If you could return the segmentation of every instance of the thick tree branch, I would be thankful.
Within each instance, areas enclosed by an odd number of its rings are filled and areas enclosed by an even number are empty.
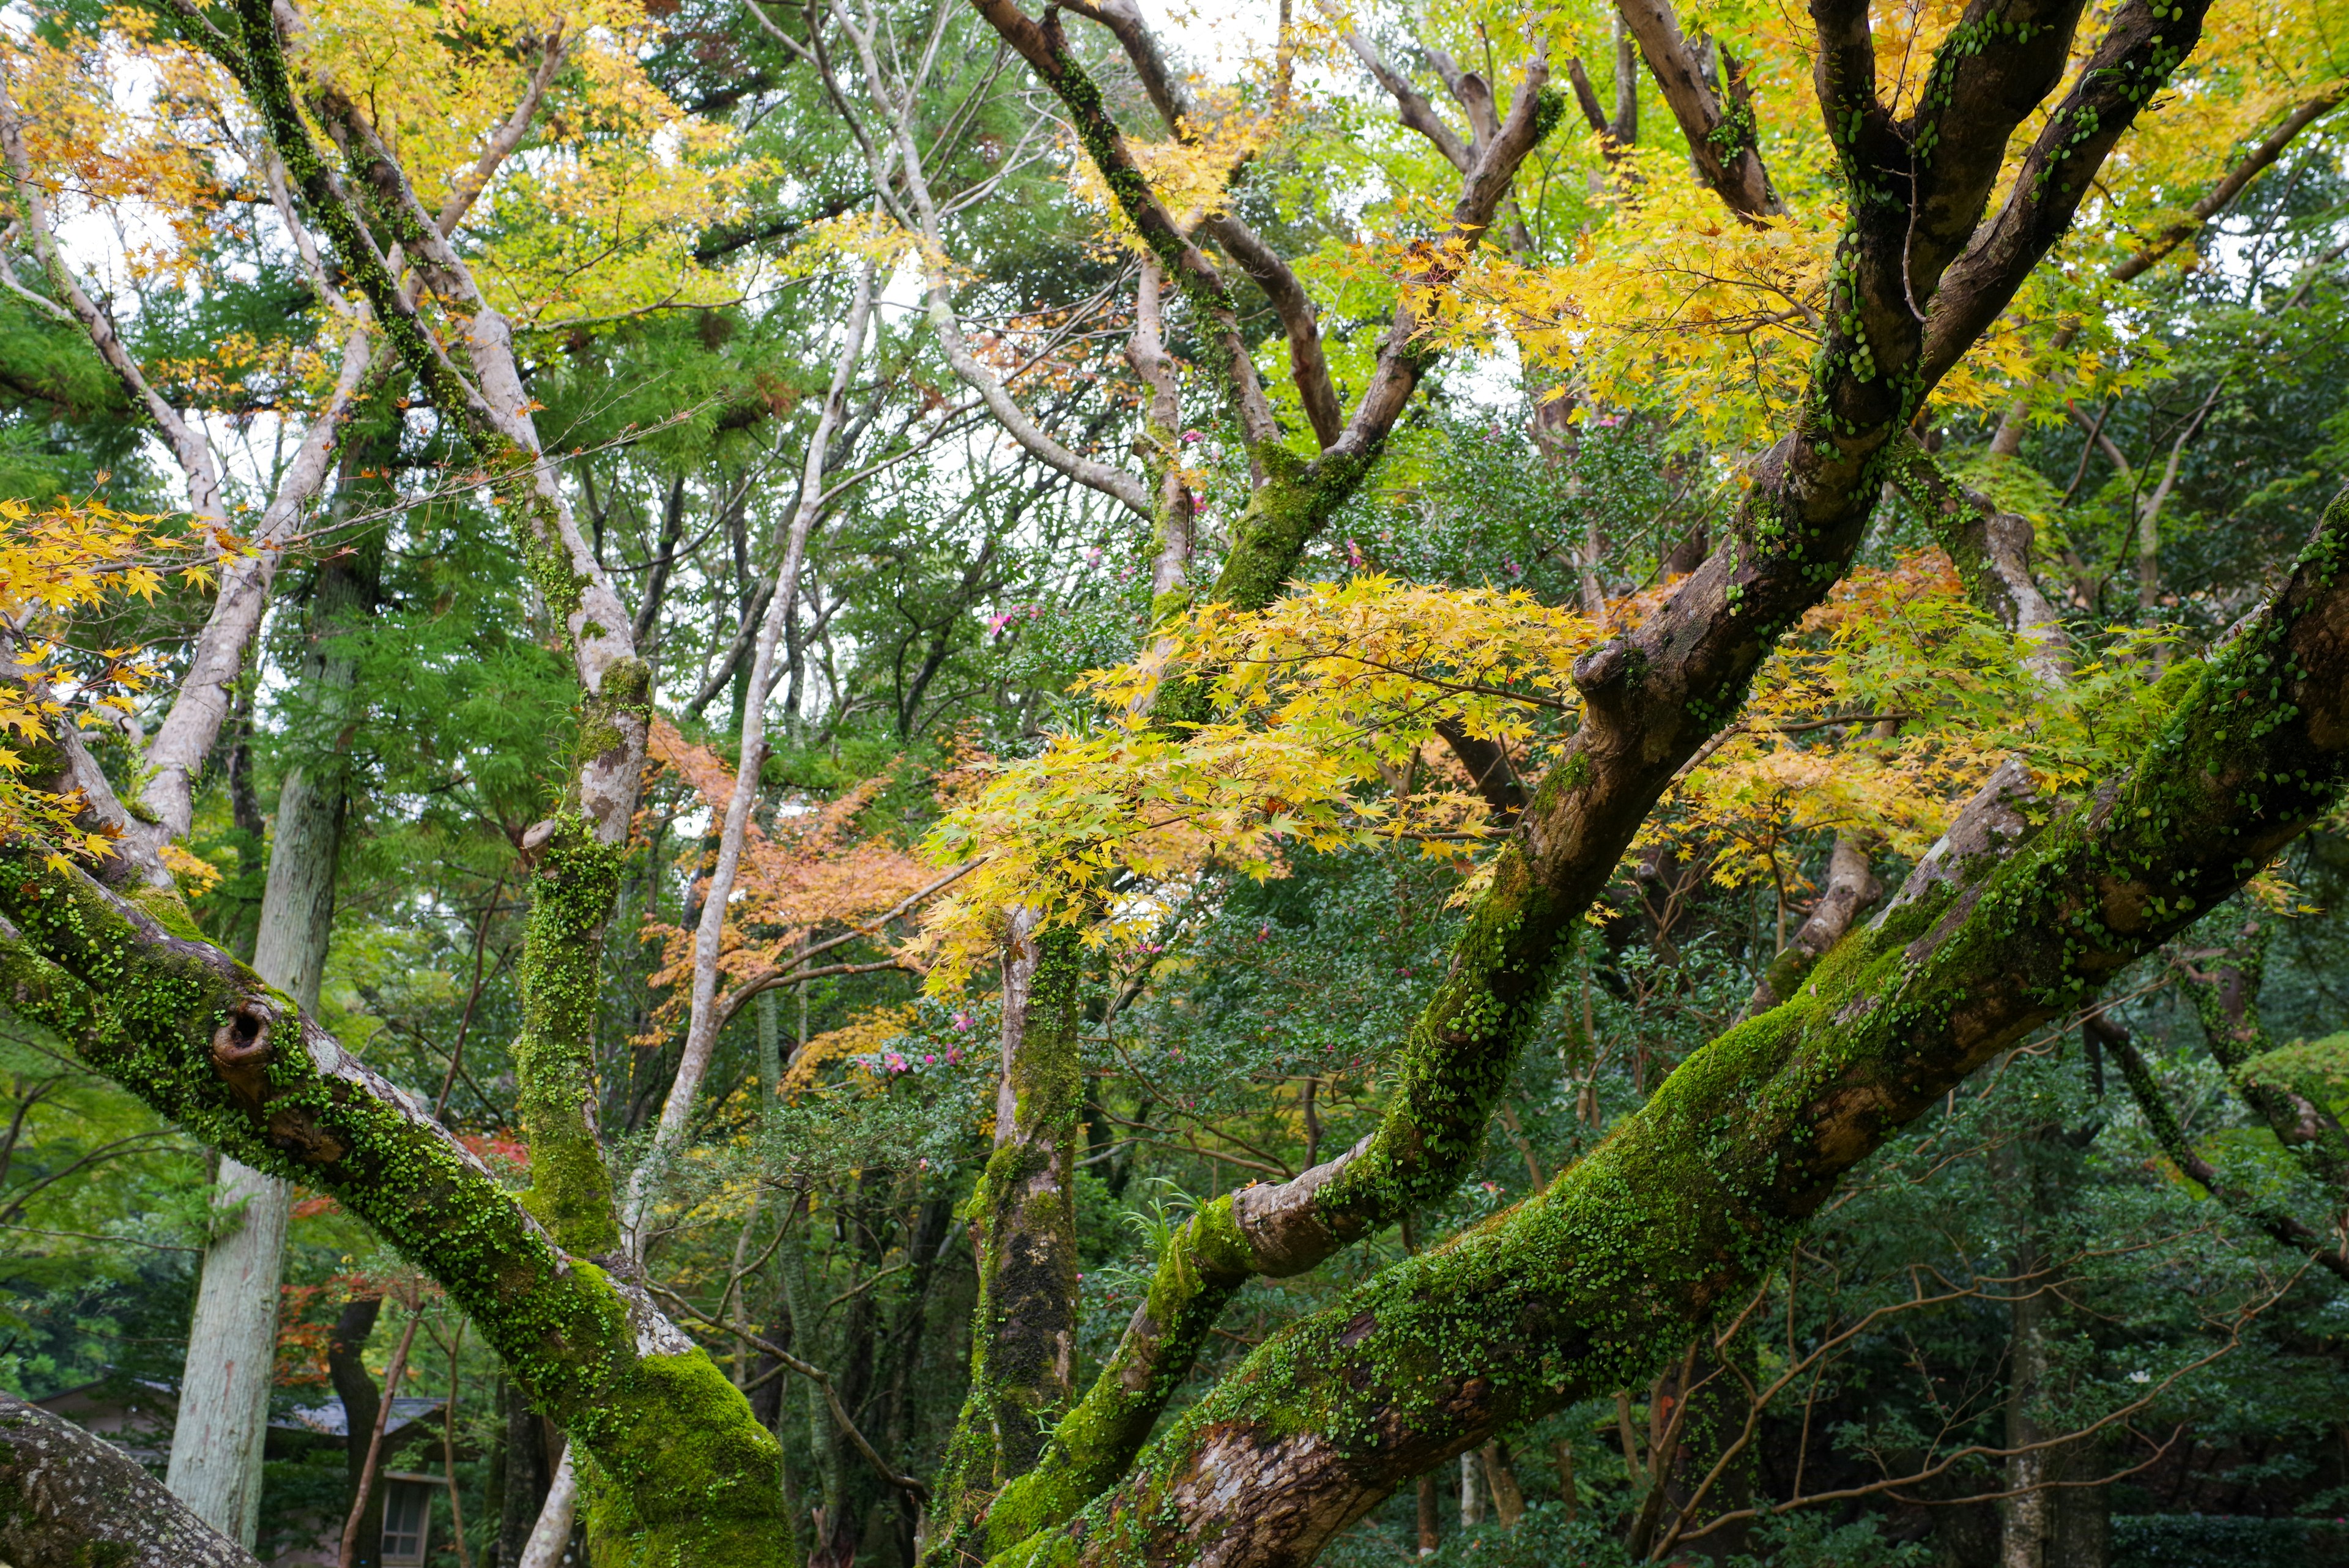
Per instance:
[[[1911,296],[1921,301],[1930,295],[1949,264],[1972,237],[2004,161],[2010,134],[2063,79],[2066,51],[2048,47],[2052,41],[2069,42],[2078,26],[2085,0],[1972,0],[1957,27],[1938,50],[1915,117],[1897,129],[1899,146],[1878,177],[1908,181],[1913,188],[1909,265]]]
[[[327,1192],[443,1287],[498,1349],[535,1407],[559,1422],[609,1477],[666,1477],[678,1463],[669,1438],[675,1409],[690,1407],[706,1426],[686,1460],[693,1479],[628,1487],[619,1522],[639,1533],[650,1554],[782,1565],[773,1441],[715,1365],[657,1311],[640,1287],[564,1251],[413,1097],[375,1074],[240,963],[193,935],[174,935],[147,911],[178,919],[170,900],[119,898],[79,871],[57,872],[36,844],[0,851],[0,998],[16,1014],[56,1032],[83,1061],[207,1143],[254,1167]]]
[[[1929,306],[1928,342],[1920,370],[1924,388],[1935,385],[2004,308],[2029,273],[2070,225],[2095,172],[2120,136],[2199,40],[2208,0],[2157,6],[2147,0],[2128,0],[2114,14],[2106,34],[2028,151],[1998,213],[1980,229],[1943,275]]]
[[[1578,921],[1664,787],[1731,713],[1770,642],[1821,597],[1852,556],[1889,464],[1884,450],[1914,417],[1912,369],[1922,349],[1922,327],[1908,298],[1908,225],[1898,211],[1859,212],[1841,250],[1829,337],[1793,433],[1765,456],[1732,535],[1642,626],[1584,657],[1574,673],[1584,701],[1584,722],[1528,807],[1398,1065],[1396,1088],[1378,1129],[1347,1153],[1284,1184],[1253,1187],[1203,1208],[1169,1242],[1149,1293],[1105,1368],[1034,1474],[1007,1491],[988,1521],[988,1541],[999,1549],[1060,1519],[1108,1481],[1142,1440],[1231,1293],[1252,1274],[1295,1274],[1451,1188],[1478,1147],[1495,1097]],[[1820,6],[1822,106],[1833,125],[1877,115],[1864,11],[1840,3]],[[2049,36],[2043,46],[2060,56],[2065,40]],[[1845,147],[1857,182],[1857,149]]]
[[[2248,915],[2225,947],[2214,952],[2186,955],[2180,986],[2194,1007],[2209,1049],[2238,1094],[2308,1170],[2349,1206],[2349,1133],[2325,1103],[2322,1090],[2303,1089],[2265,1061],[2271,1045],[2260,1015],[2259,996],[2264,979],[2266,950],[2274,932],[2271,919]]]
[[[1347,47],[1395,101],[1400,123],[1425,138],[1457,171],[1466,173],[1472,165],[1470,148],[1435,111],[1427,99],[1347,19],[1343,11],[1331,0],[1319,0],[1322,12]]]
[[[2287,1211],[2262,1201],[2226,1180],[2185,1136],[2161,1087],[2127,1032],[2097,1012],[2084,1026],[2117,1062],[2133,1097],[2157,1143],[2178,1170],[2220,1204],[2265,1233],[2286,1250],[2306,1256],[2344,1280],[2349,1282],[2349,1262],[2337,1240],[2321,1234]]]
[[[406,365],[467,441],[509,514],[519,556],[548,613],[563,625],[582,695],[565,791],[553,815],[526,831],[522,846],[533,863],[531,909],[522,964],[523,1027],[514,1045],[522,1119],[533,1151],[532,1211],[564,1247],[590,1255],[616,1252],[620,1238],[596,1118],[595,1044],[604,928],[616,895],[643,769],[650,707],[650,670],[633,645],[631,618],[577,524],[538,437],[506,320],[490,306],[367,116],[335,81],[310,72],[310,108],[399,241],[388,259],[362,218],[349,185],[320,152],[295,105],[287,54],[305,25],[285,0],[238,0],[239,47],[228,55],[311,217],[327,235]],[[462,329],[471,376],[460,372],[398,279],[409,258],[429,286],[467,317]],[[525,97],[543,91],[534,75]]]
[[[123,1568],[260,1568],[256,1560],[234,1542],[205,1524],[122,1449],[0,1388],[0,1494],[10,1501],[0,1513],[0,1560],[21,1564],[117,1563]]]
[[[2071,680],[2073,669],[2069,638],[2055,609],[2038,587],[2029,558],[2034,529],[2028,519],[1999,510],[1988,498],[1958,483],[1910,437],[1904,436],[1895,450],[1891,482],[1928,518],[1936,540],[1951,556],[1973,599],[2033,645],[2023,662],[2047,690],[2057,690]]]
[[[1049,10],[1040,23],[1026,15],[1016,0],[972,0],[983,18],[1016,50],[1069,111],[1076,134],[1123,211],[1197,313],[1202,334],[1211,345],[1243,437],[1252,451],[1278,442],[1278,428],[1255,372],[1236,306],[1214,264],[1192,243],[1144,177],[1093,81],[1069,49],[1057,10]]]
[[[1265,1345],[1153,1445],[1133,1475],[1070,1521],[1052,1548],[1074,1563],[1143,1563],[1185,1542],[1208,1564],[1302,1565],[1340,1529],[1423,1469],[1569,1402],[1643,1380],[1723,1304],[1744,1297],[1849,1169],[1979,1066],[2095,994],[2114,973],[2184,927],[2333,805],[2349,763],[2349,501],[2338,499],[2282,591],[2211,664],[2130,772],[1997,866],[1983,862],[1901,903],[1816,969],[1794,999],[1700,1051],[1603,1144],[1537,1198],[1439,1251],[1409,1259]]]
[[[1204,224],[1234,262],[1258,286],[1273,306],[1287,337],[1292,378],[1309,422],[1323,450],[1334,445],[1344,431],[1344,417],[1319,334],[1315,309],[1291,267],[1236,214],[1226,210],[1211,214]]]
[[[1617,0],[1618,12],[1684,134],[1697,174],[1738,217],[1749,223],[1761,223],[1785,213],[1754,141],[1754,126],[1749,110],[1733,119],[1707,79],[1696,49],[1681,30],[1670,0]]]
[[[1770,1011],[1789,998],[1817,962],[1846,936],[1861,915],[1881,896],[1882,887],[1873,874],[1868,846],[1857,835],[1838,833],[1831,852],[1827,877],[1816,904],[1786,948],[1777,955],[1758,983],[1745,1011],[1748,1017]]]

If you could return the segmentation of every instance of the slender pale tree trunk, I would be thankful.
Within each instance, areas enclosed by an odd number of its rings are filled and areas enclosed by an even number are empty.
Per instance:
[[[165,1485],[198,1517],[250,1551],[257,1537],[261,1470],[274,1354],[280,1266],[290,1209],[290,1184],[223,1157],[214,1196],[215,1208],[238,1211],[205,1253]]]
[[[215,1208],[235,1216],[205,1252],[165,1484],[208,1523],[249,1549],[255,1545],[284,1249],[293,1198],[293,1184],[223,1157],[215,1193]],[[331,764],[289,767],[280,793],[253,963],[262,978],[315,1012],[331,929],[335,880],[347,789],[341,769]],[[308,649],[299,687],[312,695],[323,753],[349,722],[357,674],[355,658],[334,641],[334,632],[373,603],[379,569],[380,533],[374,533],[353,554],[322,565],[306,614]],[[355,442],[344,462],[347,483],[364,462]]]
[[[723,1016],[716,993],[726,911],[747,836],[761,769],[766,757],[765,712],[777,671],[777,652],[784,623],[797,597],[807,540],[823,506],[824,472],[831,441],[841,424],[846,389],[862,354],[874,299],[876,267],[868,261],[859,272],[830,389],[806,451],[800,503],[788,526],[776,582],[758,638],[740,727],[737,772],[697,930],[694,972],[687,1041],[652,1142],[632,1179],[624,1207],[623,1230],[632,1250],[642,1249],[642,1220],[662,1171],[682,1144],[700,1080],[706,1073]]]

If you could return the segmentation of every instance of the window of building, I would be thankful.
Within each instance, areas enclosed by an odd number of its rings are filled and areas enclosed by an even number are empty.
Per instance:
[[[429,1484],[409,1480],[389,1480],[385,1495],[380,1559],[384,1568],[419,1568],[425,1563],[429,1542],[432,1490]]]

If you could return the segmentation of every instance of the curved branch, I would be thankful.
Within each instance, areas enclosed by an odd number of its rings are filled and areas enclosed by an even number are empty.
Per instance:
[[[2178,245],[2197,234],[2213,217],[2227,208],[2249,183],[2271,166],[2298,134],[2349,98],[2349,84],[2344,82],[2294,107],[2277,128],[2254,146],[2207,192],[2188,209],[2186,216],[2156,232],[2140,248],[2114,267],[2110,275],[2116,281],[2130,281],[2150,270]]]
[[[2322,1235],[2285,1210],[2261,1201],[2226,1181],[2185,1136],[2165,1096],[2127,1032],[2097,1013],[2085,1026],[2114,1054],[2135,1100],[2158,1144],[2179,1170],[2221,1205],[2259,1229],[2287,1250],[2306,1257],[2349,1282],[2349,1262],[2336,1240]]]
[[[2104,160],[2153,94],[2198,42],[2209,0],[2156,6],[2147,0],[2127,0],[2114,15],[2106,34],[2027,152],[2002,204],[1946,269],[1928,307],[1926,347],[1920,370],[1923,389],[1933,388],[2006,306],[2023,280],[2071,223]]]

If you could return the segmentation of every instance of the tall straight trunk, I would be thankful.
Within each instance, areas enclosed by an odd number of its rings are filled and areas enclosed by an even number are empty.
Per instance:
[[[505,1388],[504,1486],[497,1512],[496,1561],[502,1568],[511,1568],[518,1563],[544,1503],[553,1477],[554,1465],[543,1422],[519,1390],[508,1383]]]
[[[166,1480],[166,1486],[206,1523],[250,1551],[257,1540],[263,1451],[274,1345],[282,1255],[291,1207],[290,1184],[223,1156],[213,1196],[214,1210],[233,1214],[205,1251]]]
[[[198,1293],[165,1484],[207,1522],[249,1549],[255,1545],[284,1249],[293,1199],[293,1184],[223,1157],[215,1191],[214,1207],[235,1216],[206,1251]],[[253,961],[261,978],[315,1012],[331,929],[335,877],[346,805],[345,775],[332,763],[289,767],[281,788]],[[307,650],[298,689],[311,695],[321,738],[331,743],[349,722],[357,666],[350,651],[334,641],[336,629],[372,606],[378,588],[383,536],[375,529],[358,548],[320,566],[306,615]],[[343,480],[348,485],[366,449],[357,442],[347,449]]]
[[[934,1537],[950,1556],[959,1531],[988,1516],[1001,1487],[1033,1469],[1053,1421],[1073,1398],[1078,1266],[1074,1210],[1074,1142],[1082,1090],[1077,1041],[1081,940],[1074,927],[1044,928],[1038,909],[1012,910],[1002,968],[1002,1057],[993,1151],[970,1206],[980,1285],[973,1325],[969,1390],[948,1449],[939,1506],[948,1523]]]

